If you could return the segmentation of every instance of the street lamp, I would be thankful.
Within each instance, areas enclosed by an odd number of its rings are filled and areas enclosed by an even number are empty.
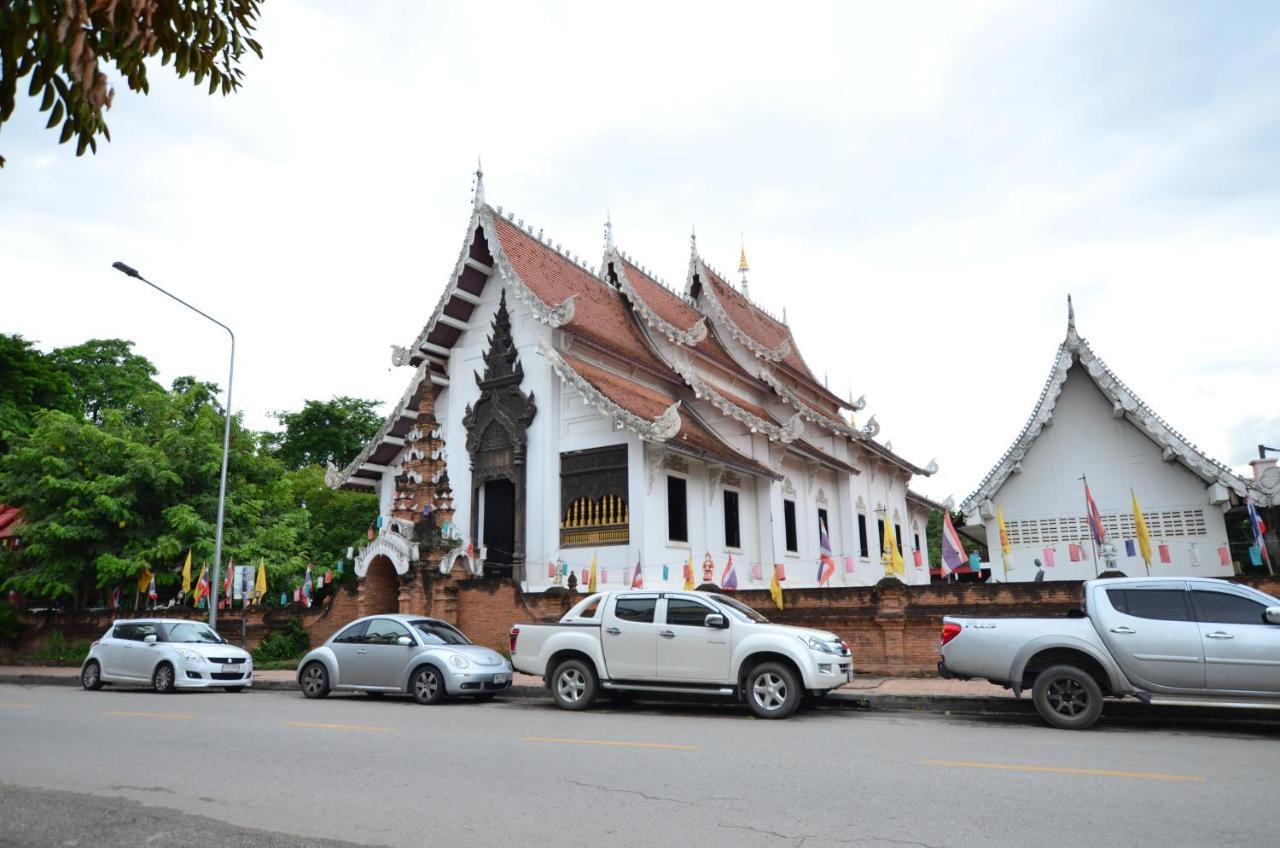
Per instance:
[[[122,262],[118,261],[111,266],[128,276],[138,279],[154,289],[183,305],[226,330],[231,340],[230,364],[226,392],[225,421],[216,529],[214,565],[210,591],[209,624],[216,631],[219,577],[225,509],[227,471],[229,452],[229,439],[231,422],[232,382],[234,374],[235,336],[231,329],[202,311],[146,279],[138,271]]]

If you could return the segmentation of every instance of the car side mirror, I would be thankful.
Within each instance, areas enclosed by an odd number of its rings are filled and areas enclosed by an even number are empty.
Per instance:
[[[153,634],[149,634],[144,637],[143,641],[147,644],[153,644],[157,642],[157,636]]]
[[[1264,616],[1267,623],[1280,625],[1280,605],[1266,608]]]
[[[412,639],[408,636],[403,635],[397,638],[397,644],[401,646],[411,646],[413,643]]]
[[[727,622],[724,616],[718,613],[706,614],[703,625],[709,628],[722,629],[727,628]]]

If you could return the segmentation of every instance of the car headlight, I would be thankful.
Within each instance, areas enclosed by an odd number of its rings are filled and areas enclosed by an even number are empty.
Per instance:
[[[194,651],[187,649],[179,649],[178,654],[184,661],[192,663],[199,663],[204,662],[204,657]]]
[[[462,669],[468,668],[470,664],[469,660],[466,657],[459,654],[452,654],[449,658],[450,664],[457,668]]]
[[[824,653],[831,654],[836,653],[833,646],[829,643],[818,639],[815,637],[802,637],[810,649]]]

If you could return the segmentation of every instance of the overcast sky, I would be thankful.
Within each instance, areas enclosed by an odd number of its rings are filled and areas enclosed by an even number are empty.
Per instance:
[[[967,495],[1023,426],[1065,333],[1067,292],[1074,294],[1079,332],[1138,394],[1207,453],[1240,468],[1263,442],[1280,445],[1280,295],[1280,6],[1264,3],[976,3],[852,8],[854,4],[544,3],[270,2],[258,33],[267,57],[248,60],[242,92],[214,99],[155,64],[150,97],[118,89],[108,120],[114,141],[77,160],[24,97],[0,136],[0,332],[19,332],[46,349],[97,337],[132,338],[168,380],[185,373],[225,383],[226,339],[222,331],[109,268],[119,258],[232,326],[239,339],[234,405],[254,428],[271,426],[270,412],[343,393],[391,403],[411,375],[389,367],[390,344],[408,344],[422,327],[454,265],[470,210],[471,170],[483,155],[488,199],[535,223],[570,250],[598,262],[605,216],[611,213],[618,244],[675,286],[683,286],[691,225],[706,259],[726,273],[735,269],[741,232],[752,264],[752,297],[789,318],[807,362],[838,393],[865,394],[894,449],[923,465],[936,455],[942,472],[915,485],[936,498]]]

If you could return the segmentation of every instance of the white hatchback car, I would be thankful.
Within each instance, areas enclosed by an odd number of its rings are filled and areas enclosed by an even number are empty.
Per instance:
[[[189,688],[223,688],[230,692],[238,692],[252,684],[252,659],[249,653],[230,644],[204,622],[175,619],[137,619],[116,621],[103,637],[93,643],[81,669],[80,680],[86,690],[96,690],[107,684],[148,685],[157,692],[166,693]]]

